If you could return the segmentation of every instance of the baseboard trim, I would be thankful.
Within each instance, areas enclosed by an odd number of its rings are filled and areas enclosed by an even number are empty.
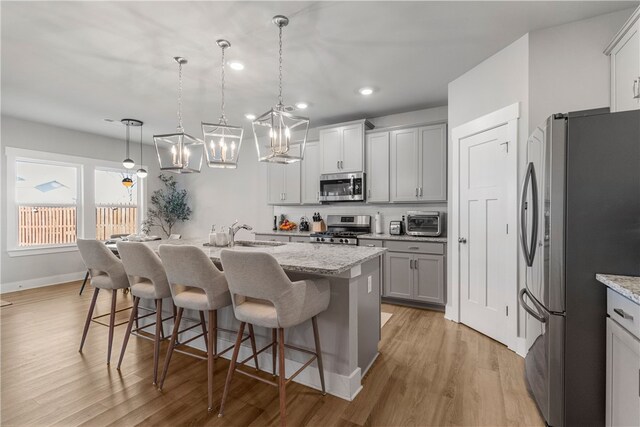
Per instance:
[[[327,393],[337,397],[348,401],[352,401],[362,389],[361,380],[362,376],[361,369],[357,368],[348,376],[330,372],[325,369],[325,387]],[[319,374],[314,363],[293,379],[293,381],[317,390],[321,391],[321,386]],[[271,354],[265,351],[258,356],[258,362],[262,371],[271,373],[272,360]],[[286,375],[288,378],[304,365],[302,363],[290,359],[286,359]],[[234,345],[234,341],[218,336],[218,349],[224,349],[231,345]],[[250,347],[242,345],[239,354],[239,361],[249,357],[252,353]],[[184,341],[201,334],[193,330],[180,334],[179,340]],[[204,340],[195,340],[187,345],[205,352]],[[173,327],[173,322],[165,322],[166,327],[165,332],[170,334]],[[231,350],[221,356],[226,359],[230,359],[232,355]],[[151,319],[143,319],[139,322],[142,324],[152,323]],[[246,367],[253,368],[252,359],[246,363]],[[263,369],[268,366],[270,369]]]
[[[514,348],[511,348],[515,353],[524,358],[527,354],[526,343],[526,339],[522,337],[517,337],[515,341],[515,344]]]
[[[49,286],[80,280],[84,278],[86,271],[71,273],[44,277],[40,278],[10,282],[0,284],[0,294],[5,293]]]

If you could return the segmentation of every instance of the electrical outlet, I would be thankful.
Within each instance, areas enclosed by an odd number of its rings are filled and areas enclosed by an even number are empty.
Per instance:
[[[368,293],[371,293],[372,291],[372,276],[368,276]]]

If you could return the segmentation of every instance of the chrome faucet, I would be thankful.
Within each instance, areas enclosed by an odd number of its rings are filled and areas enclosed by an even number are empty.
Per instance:
[[[228,246],[230,247],[234,247],[235,243],[235,235],[240,229],[244,229],[250,231],[254,228],[246,224],[241,225],[237,226],[238,220],[236,220],[229,228],[229,242]]]

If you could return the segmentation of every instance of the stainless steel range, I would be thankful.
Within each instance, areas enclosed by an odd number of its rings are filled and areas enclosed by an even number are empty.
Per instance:
[[[367,234],[371,232],[371,217],[368,215],[327,215],[327,232],[314,233],[310,235],[310,242],[315,243],[341,244],[354,245],[358,245],[358,235]]]

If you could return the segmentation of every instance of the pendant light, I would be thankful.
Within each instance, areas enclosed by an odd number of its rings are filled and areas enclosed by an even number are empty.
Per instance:
[[[154,135],[154,141],[161,170],[177,173],[197,173],[201,170],[203,154],[202,146],[204,142],[184,132],[182,117],[182,66],[187,63],[187,59],[180,57],[173,57],[178,64],[178,74],[179,78],[178,93],[178,124],[176,133],[160,135]]]
[[[243,134],[243,127],[229,126],[225,114],[225,50],[231,46],[229,41],[221,39],[216,41],[222,52],[221,77],[221,115],[218,124],[201,122],[204,139],[204,149],[206,156],[208,166],[214,168],[236,168],[241,146]]]
[[[141,121],[140,132],[140,168],[136,171],[136,175],[140,178],[146,178],[148,174],[147,170],[143,168],[143,158],[142,127],[142,123]]]
[[[131,169],[135,166],[135,162],[130,157],[130,126],[142,126],[142,122],[138,120],[132,119],[122,119],[121,121],[126,127],[126,133],[125,146],[126,156],[122,163],[126,169]]]
[[[282,47],[282,39],[283,27],[288,25],[290,19],[281,15],[275,15],[271,21],[279,28],[279,90],[278,103],[270,110],[266,112],[253,121],[252,125],[259,161],[277,163],[291,163],[298,162],[303,159],[309,125],[309,119],[304,117],[296,116],[290,113],[291,109],[284,106],[282,92],[282,66],[283,62]]]

